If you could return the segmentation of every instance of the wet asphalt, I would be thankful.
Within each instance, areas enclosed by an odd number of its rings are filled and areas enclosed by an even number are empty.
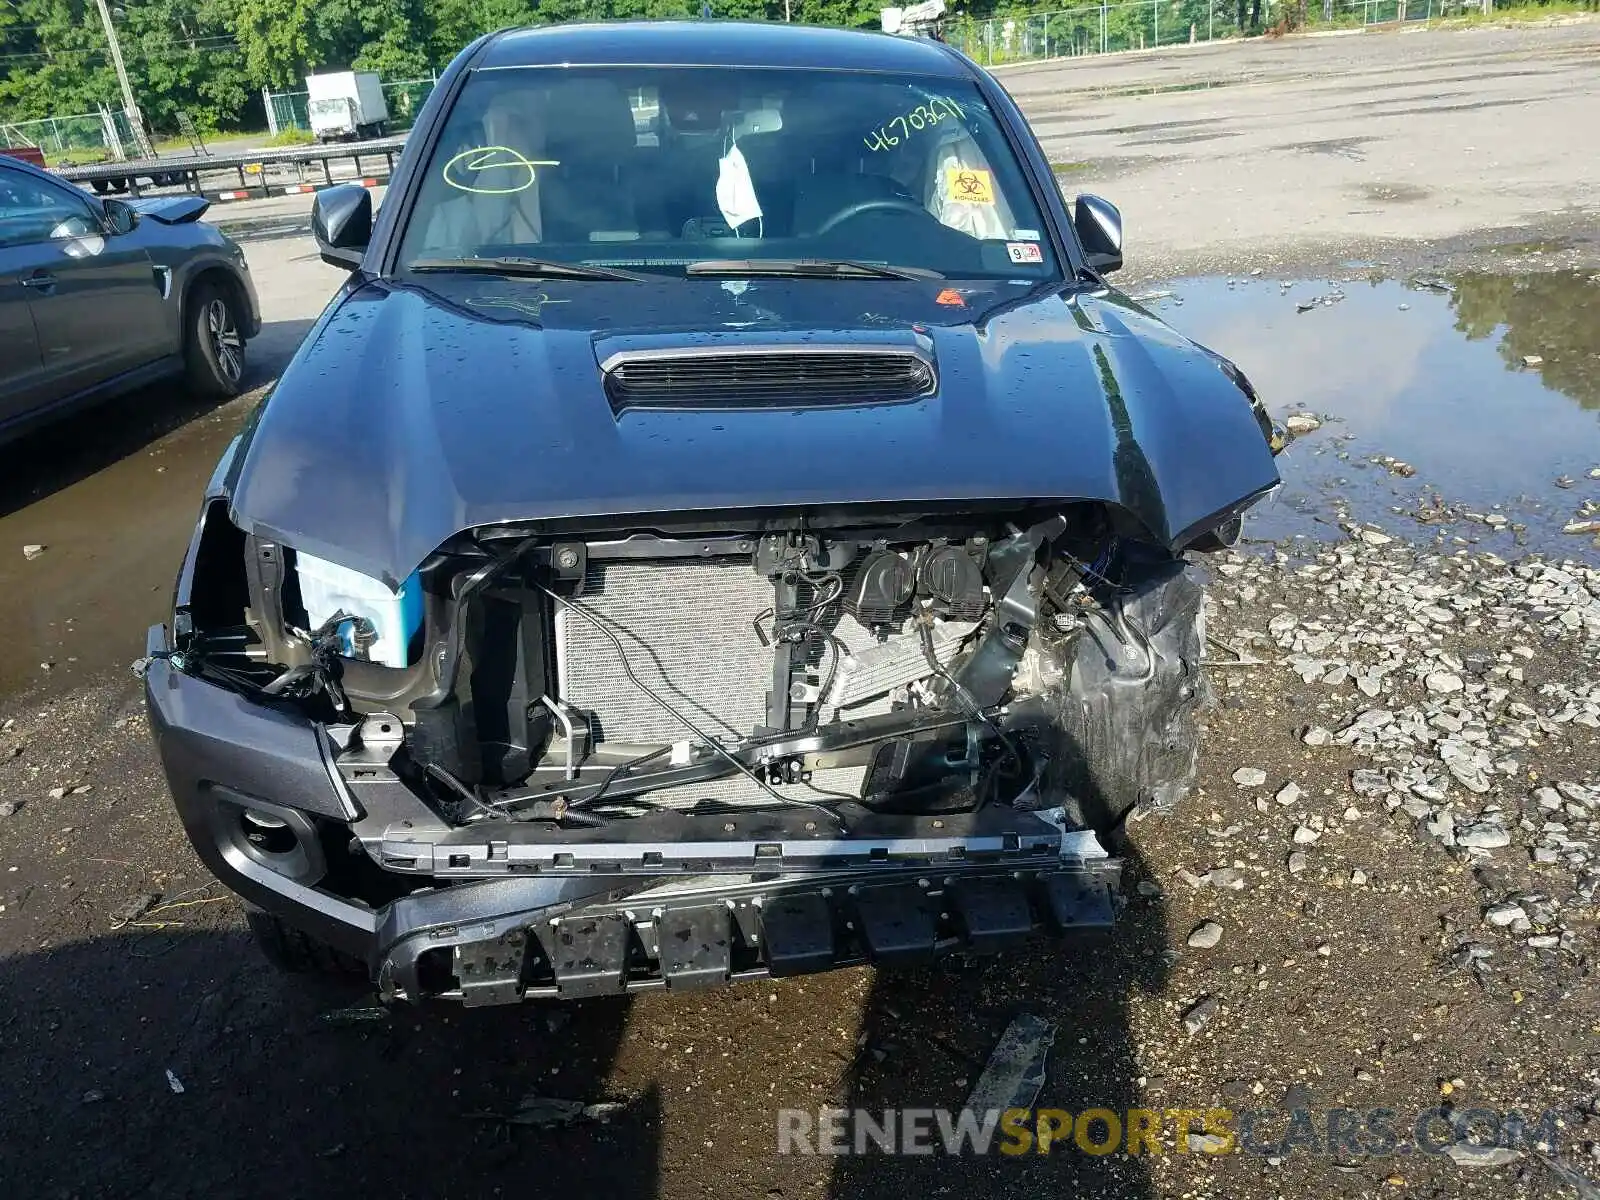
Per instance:
[[[1292,897],[1265,894],[1266,960],[1333,932],[1385,954],[1347,989],[1284,984],[1285,1023],[1241,1039],[1250,1061],[1153,1070],[1150,1059],[1185,1060],[1170,1013],[1196,997],[1173,991],[1170,967],[1189,920],[1157,897],[1134,904],[1116,940],[999,963],[956,963],[912,974],[854,971],[697,997],[649,996],[627,1004],[506,1011],[370,1013],[360,992],[300,988],[265,967],[243,933],[238,911],[192,857],[171,814],[128,666],[165,610],[201,490],[215,462],[338,282],[301,237],[249,241],[268,326],[252,349],[253,393],[221,407],[199,406],[173,389],[149,389],[0,450],[0,792],[22,806],[0,824],[0,1194],[81,1197],[598,1194],[633,1196],[1095,1195],[1099,1196],[1564,1195],[1544,1177],[1321,1166],[1291,1176],[1253,1167],[1215,1176],[1195,1162],[1164,1173],[1132,1159],[1049,1156],[1018,1161],[826,1160],[775,1155],[775,1111],[836,1103],[958,1105],[1013,1014],[1042,1011],[1059,1025],[1044,1101],[1070,1108],[1148,1103],[1202,1107],[1283,1065],[1320,1090],[1353,1070],[1348,1044],[1443,1008],[1421,891],[1473,904],[1438,862],[1393,849],[1384,865],[1410,882],[1383,906],[1318,915]],[[1332,256],[1306,251],[1252,273],[1243,255],[1235,275],[1198,275],[1212,260],[1171,247],[1130,270],[1126,289],[1180,329],[1237,359],[1280,419],[1310,414],[1321,426],[1283,459],[1285,485],[1252,523],[1250,538],[1286,548],[1337,540],[1341,523],[1370,520],[1421,546],[1600,559],[1591,536],[1562,533],[1600,500],[1600,256],[1582,241],[1513,238],[1501,231],[1396,255],[1388,242]],[[1408,1067],[1398,1050],[1380,1100],[1416,1106],[1494,1047],[1512,1009],[1475,1002],[1455,981],[1449,1022]],[[610,1122],[541,1133],[503,1119],[529,1093],[622,1105]],[[1208,777],[1214,794],[1256,735],[1251,711],[1224,715]],[[1186,827],[1133,861],[1133,876],[1170,877],[1190,831]],[[1575,1079],[1595,1012],[1550,1008],[1551,1028],[1571,1028]],[[1299,698],[1270,689],[1250,695],[1285,724]],[[1378,995],[1384,978],[1403,979],[1406,993]],[[1199,805],[1194,836],[1218,813]]]

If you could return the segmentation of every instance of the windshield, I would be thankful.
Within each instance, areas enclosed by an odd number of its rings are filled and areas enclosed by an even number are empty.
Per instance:
[[[1059,278],[1040,214],[1013,150],[974,84],[954,79],[818,70],[642,67],[493,69],[474,72],[444,124],[403,237],[401,268],[472,258],[514,258],[675,274],[736,273],[741,269],[818,274],[818,263],[878,264],[954,278]],[[855,267],[838,276],[895,278]]]

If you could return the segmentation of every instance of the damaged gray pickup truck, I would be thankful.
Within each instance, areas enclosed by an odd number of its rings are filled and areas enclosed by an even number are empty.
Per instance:
[[[322,256],[350,276],[215,473],[179,577],[171,622],[152,629],[143,671],[153,726],[178,811],[201,858],[251,906],[251,926],[281,966],[360,969],[389,997],[495,1004],[920,961],[945,950],[1013,950],[1038,934],[1110,925],[1117,907],[1116,831],[1133,806],[1170,807],[1193,779],[1202,684],[1202,593],[1186,557],[1232,543],[1245,510],[1275,486],[1278,436],[1245,377],[1106,285],[1122,258],[1120,217],[1095,196],[1064,203],[1037,143],[1000,85],[952,49],[933,42],[789,26],[672,23],[565,27],[489,35],[459,55],[426,105],[380,213],[359,186],[320,192],[313,221]]]

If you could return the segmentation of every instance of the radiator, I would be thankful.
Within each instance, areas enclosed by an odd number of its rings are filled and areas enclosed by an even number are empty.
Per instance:
[[[763,719],[773,654],[756,637],[752,621],[772,604],[772,585],[752,570],[747,556],[739,559],[593,563],[589,566],[580,603],[618,638],[637,677],[680,710],[707,734],[731,740],[746,738]],[[694,736],[628,678],[613,643],[581,616],[562,604],[556,614],[558,684],[563,700],[595,715],[598,740],[634,742],[674,742]]]
[[[748,558],[591,563],[580,602],[618,638],[637,677],[683,712],[704,732],[730,742],[748,737],[766,718],[766,695],[772,679],[773,651],[759,642],[752,623],[773,604],[772,584],[753,570]],[[693,734],[629,680],[613,644],[580,615],[561,604],[555,618],[558,684],[563,700],[592,714],[597,741],[664,743],[693,739]],[[772,797],[746,777],[740,776],[651,793],[651,803],[687,808],[703,798],[726,804],[772,804]],[[863,767],[817,772],[812,782],[822,788],[856,795],[865,772]],[[870,644],[870,635],[846,617],[837,633],[853,646]],[[779,792],[805,801],[819,798],[805,787],[785,786]]]

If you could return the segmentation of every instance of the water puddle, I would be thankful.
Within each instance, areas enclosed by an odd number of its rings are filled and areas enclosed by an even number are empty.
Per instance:
[[[6,652],[0,656],[0,696],[39,685],[52,690],[84,676],[122,668],[143,653],[146,628],[169,617],[174,578],[192,532],[204,487],[220,455],[250,409],[248,399],[210,410],[188,399],[177,385],[151,388],[71,418],[0,449],[0,618],[6,630]],[[31,560],[24,553],[25,546],[43,546]]]
[[[1597,531],[1565,533],[1564,528],[1600,518],[1600,372],[1600,274],[1568,271],[1527,274],[1467,274],[1397,281],[1359,272],[1311,281],[1186,279],[1160,285],[1149,304],[1178,329],[1236,360],[1278,417],[1308,411],[1323,420],[1320,428],[1299,438],[1279,461],[1286,487],[1260,509],[1247,533],[1258,539],[1335,537],[1340,519],[1376,522],[1392,532],[1450,547],[1474,543],[1509,557],[1531,550],[1559,556],[1596,557]]]

